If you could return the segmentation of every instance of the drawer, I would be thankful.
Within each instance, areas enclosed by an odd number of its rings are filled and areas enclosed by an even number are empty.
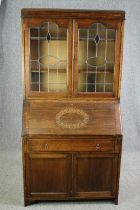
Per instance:
[[[114,152],[114,141],[112,140],[74,140],[55,140],[37,139],[30,139],[28,142],[28,147],[29,151],[36,152],[56,151],[88,151],[105,152]]]

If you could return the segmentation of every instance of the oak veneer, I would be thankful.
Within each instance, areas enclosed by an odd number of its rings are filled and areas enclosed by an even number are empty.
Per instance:
[[[37,201],[46,200],[82,200],[107,199],[114,200],[116,204],[118,203],[119,183],[121,155],[122,141],[122,133],[120,117],[119,97],[121,80],[122,48],[123,48],[123,32],[125,13],[121,11],[67,10],[33,9],[23,9],[21,14],[22,18],[22,25],[24,88],[23,117],[23,122],[22,135],[24,187],[24,196],[25,206]],[[66,68],[63,62],[59,69],[57,61],[58,57],[62,60],[66,60]],[[89,48],[89,42],[90,38],[89,33],[93,35],[91,45],[94,41],[94,46]],[[86,53],[95,55],[86,58]],[[62,82],[67,84],[62,87]],[[79,44],[81,44],[80,53],[79,50]],[[60,57],[57,55],[63,51]],[[67,50],[63,47],[67,45]],[[41,63],[42,59],[45,64]],[[63,55],[67,52],[67,56]],[[101,62],[104,62],[102,67]]]

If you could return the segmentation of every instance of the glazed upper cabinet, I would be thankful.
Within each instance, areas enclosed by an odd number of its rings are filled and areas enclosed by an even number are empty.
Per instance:
[[[120,63],[122,41],[121,40],[123,28],[122,19],[113,17],[110,21],[109,17],[102,18],[97,15],[89,17],[84,20],[75,16],[61,17],[56,14],[51,14],[44,18],[36,18],[36,22],[34,19],[25,19],[23,26],[24,34],[23,41],[25,45],[25,73],[25,97],[61,97],[85,96],[96,97],[119,97],[119,88],[120,84],[119,82],[121,74]]]

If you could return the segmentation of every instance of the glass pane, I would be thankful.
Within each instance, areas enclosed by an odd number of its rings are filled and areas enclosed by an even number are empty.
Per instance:
[[[86,84],[84,83],[78,83],[78,91],[81,92],[86,92]]]
[[[38,58],[38,40],[31,40],[30,43],[30,52],[31,62],[33,60],[37,60]]]
[[[98,45],[98,55],[99,57],[103,57],[105,61],[105,59],[106,45],[106,42],[104,41],[100,41]]]
[[[109,72],[113,73],[114,69],[114,63],[106,63],[106,71]]]
[[[32,72],[39,72],[39,65],[38,61],[33,61],[32,60],[31,65]]]
[[[31,84],[31,91],[39,91],[39,83],[35,84]]]
[[[86,76],[84,72],[83,74],[82,70],[79,74],[78,81],[79,79],[79,83],[86,83]]]
[[[59,39],[66,40],[67,38],[67,30],[64,28],[59,28],[59,34],[58,32]]]
[[[32,72],[31,82],[34,83],[35,82],[39,83],[39,72]]]
[[[95,67],[104,66],[105,65],[105,61],[104,57],[99,56],[97,57],[91,57],[87,59],[87,62],[88,66]]]
[[[108,39],[112,39],[115,40],[116,36],[116,31],[111,29],[108,29],[107,37]]]
[[[48,84],[46,83],[42,84],[40,86],[40,91],[47,91],[48,93]]]
[[[115,42],[113,41],[108,41],[107,50],[107,61],[113,63],[114,63],[115,59],[115,49],[114,51],[115,47]]]
[[[105,78],[105,82],[108,83],[113,83],[113,75],[114,77],[113,73],[107,73]]]
[[[96,92],[104,92],[104,85],[102,84],[96,84]]]
[[[78,65],[80,71],[81,69],[84,70],[86,69],[86,65],[87,53],[87,42],[85,41],[80,41],[79,44],[79,52],[78,50],[79,53],[78,54],[79,62]]]
[[[97,24],[95,24],[91,25],[87,30],[89,31],[89,38],[94,39],[97,34],[96,32],[97,30]]]
[[[68,29],[59,27],[58,25],[53,22],[47,22],[39,27],[30,29],[30,56],[31,86],[31,90],[34,91],[60,92],[66,92],[68,84],[67,85],[68,77],[68,71],[67,66],[68,68],[68,62],[67,57],[68,59],[67,36],[67,30]],[[32,85],[33,82],[38,82],[38,88],[33,86]]]
[[[97,69],[97,67],[89,66],[88,67],[88,72],[92,73],[97,72],[98,67]]]
[[[87,92],[95,92],[95,85],[93,84],[88,84],[87,87]]]
[[[48,23],[43,24],[40,28],[39,26],[39,29],[40,37],[46,37],[46,36],[48,32]]]
[[[87,83],[95,83],[95,74],[91,73],[88,73],[87,78]]]
[[[96,44],[93,40],[89,40],[88,43],[88,58],[93,57],[97,56],[96,55]],[[87,52],[87,49],[86,50]]]
[[[78,79],[78,91],[83,92],[96,92],[98,93],[113,92],[114,76],[115,51],[115,46],[116,30],[108,28],[104,25],[100,23],[95,23],[85,29],[79,29],[78,32],[78,41],[79,39],[78,45],[79,49],[78,54],[78,70],[79,74]]]
[[[96,76],[96,83],[104,83],[104,78],[105,74],[103,73],[98,73]]]
[[[40,27],[40,36],[42,37],[46,37],[49,32],[51,34],[51,38],[53,39],[57,39],[58,29],[58,25],[53,22],[48,22],[44,24]]]
[[[39,33],[38,35],[38,28],[31,28],[30,31],[30,37],[38,37]]]
[[[30,65],[31,65],[32,70],[31,75],[30,82],[31,86],[30,84],[30,89],[33,91],[38,91],[39,89],[39,66],[37,61],[32,61]]]
[[[41,72],[40,75],[40,91],[48,91],[48,70],[44,71],[46,72]]]
[[[106,29],[99,29],[98,33],[101,40],[105,40],[106,38]]]
[[[113,90],[113,84],[106,84],[105,87],[105,92],[112,92]]]
[[[64,92],[66,89],[66,84],[62,84],[64,83],[60,84],[62,83],[58,84],[50,84],[50,91],[53,92]]]
[[[86,39],[87,37],[87,30],[85,29],[79,29],[79,39],[82,40]]]

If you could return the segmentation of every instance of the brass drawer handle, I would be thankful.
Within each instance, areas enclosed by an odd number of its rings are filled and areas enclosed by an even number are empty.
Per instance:
[[[100,144],[98,142],[96,145],[96,150],[100,150]]]
[[[48,148],[48,144],[45,144],[45,150],[49,149]]]

